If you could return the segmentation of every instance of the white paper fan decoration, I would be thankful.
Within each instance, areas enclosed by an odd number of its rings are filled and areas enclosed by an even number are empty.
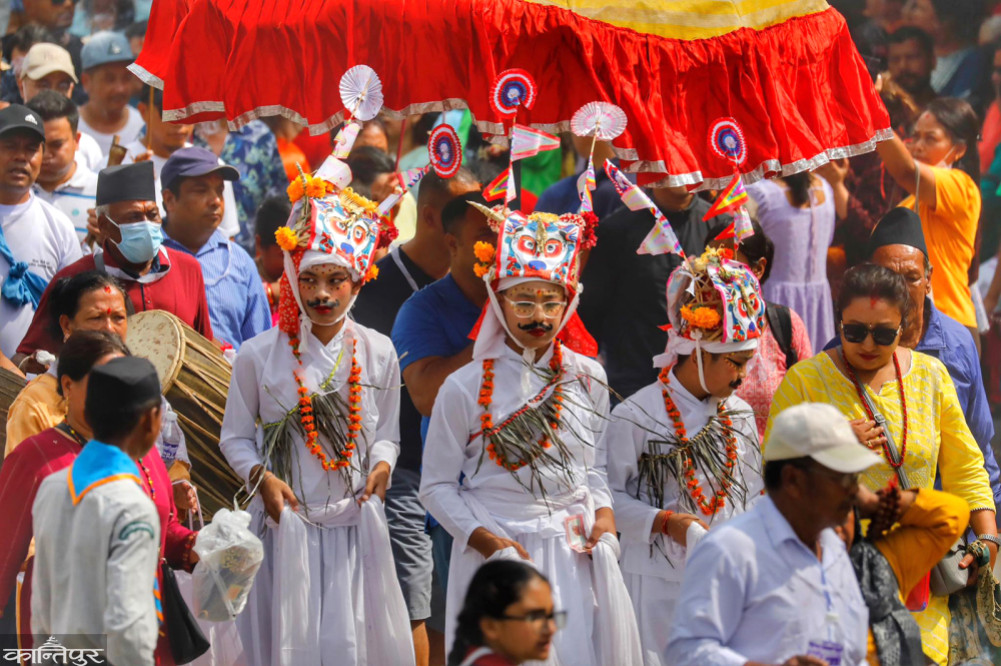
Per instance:
[[[376,72],[370,67],[366,65],[356,65],[348,70],[341,78],[339,87],[341,100],[351,117],[364,121],[370,120],[378,114],[383,105],[382,84]]]
[[[587,137],[596,136],[598,140],[609,141],[621,135],[627,125],[627,117],[621,108],[613,104],[606,102],[597,101],[586,104],[576,111],[571,120],[571,129],[574,134],[581,137]]]

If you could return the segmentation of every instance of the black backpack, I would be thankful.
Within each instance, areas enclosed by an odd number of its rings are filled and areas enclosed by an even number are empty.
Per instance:
[[[799,359],[795,349],[792,345],[792,322],[789,308],[780,304],[766,303],[766,316],[773,335],[785,356],[787,369],[792,367]]]

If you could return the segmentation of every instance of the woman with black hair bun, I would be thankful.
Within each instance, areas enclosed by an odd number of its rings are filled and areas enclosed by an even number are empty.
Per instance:
[[[836,220],[835,202],[832,188],[827,181],[812,173],[802,173],[760,181],[746,187],[756,206],[756,215],[761,227],[775,244],[774,261],[770,263],[770,280],[762,286],[762,293],[766,301],[783,305],[797,312],[805,324],[813,348],[819,348],[834,335],[833,312],[830,285],[827,278],[827,253],[833,238]]]
[[[550,585],[547,578],[533,566],[522,561],[510,560],[495,560],[482,565],[471,580],[458,621],[456,636],[447,661],[448,666],[515,666],[526,661],[543,661],[548,658],[554,633],[563,625],[566,613],[562,611],[554,611]]]
[[[942,490],[964,499],[971,511],[970,525],[980,545],[989,552],[991,569],[996,561],[998,542],[993,495],[981,451],[969,429],[954,386],[946,368],[938,359],[900,346],[901,335],[914,312],[907,283],[901,275],[877,264],[861,264],[846,272],[836,308],[841,345],[793,365],[776,392],[769,418],[769,431],[782,410],[804,402],[830,403],[849,419],[858,441],[882,457],[883,462],[866,470],[857,481],[871,489],[882,489],[895,482],[902,489],[932,489],[940,476]],[[949,664],[950,593],[929,585],[926,578],[909,596],[909,605],[921,630],[924,653],[938,665]],[[944,561],[942,565],[954,567],[944,580],[968,579],[968,586],[977,582],[979,569],[972,555],[966,555],[961,563]],[[762,449],[769,445],[767,431]]]

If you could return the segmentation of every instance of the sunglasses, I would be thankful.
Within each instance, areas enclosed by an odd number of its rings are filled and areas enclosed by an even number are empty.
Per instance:
[[[870,334],[876,345],[883,346],[888,346],[893,344],[896,340],[901,330],[900,326],[893,328],[886,326],[868,326],[864,324],[853,323],[849,324],[842,323],[841,328],[842,334],[846,341],[853,343],[863,343]]]

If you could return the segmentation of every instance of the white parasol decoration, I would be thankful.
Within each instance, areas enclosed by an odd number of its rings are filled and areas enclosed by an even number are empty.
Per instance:
[[[593,137],[597,140],[609,141],[621,135],[627,126],[627,118],[625,113],[619,106],[606,102],[596,101],[584,105],[573,114],[571,121],[571,128],[574,134],[581,137]]]
[[[339,89],[342,102],[349,111],[350,117],[363,121],[371,120],[378,114],[383,105],[382,83],[374,70],[366,65],[356,65],[345,72],[341,79]]]

